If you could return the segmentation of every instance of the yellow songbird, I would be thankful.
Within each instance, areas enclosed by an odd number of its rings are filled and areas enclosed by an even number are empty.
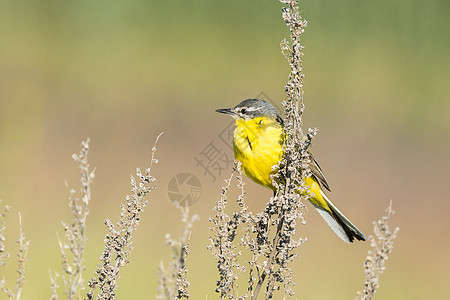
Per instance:
[[[233,146],[235,158],[242,163],[242,167],[246,175],[257,183],[269,188],[275,191],[270,175],[275,173],[272,167],[280,161],[283,155],[283,120],[278,114],[275,108],[269,103],[263,100],[255,99],[248,99],[243,101],[233,108],[223,109],[217,109],[216,112],[227,114],[231,116],[235,119],[236,127],[234,131]],[[305,182],[310,188],[312,195],[308,199],[332,229],[341,239],[348,243],[352,242],[355,239],[364,241],[366,238],[336,207],[327,197],[323,191],[322,187],[330,190],[324,175],[316,160],[311,156],[311,162],[309,166],[312,174],[309,178],[304,178]]]

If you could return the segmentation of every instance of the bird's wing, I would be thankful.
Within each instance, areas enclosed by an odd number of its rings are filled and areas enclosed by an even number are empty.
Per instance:
[[[312,154],[310,153],[311,162],[310,162],[309,166],[313,176],[319,181],[319,183],[329,191],[331,191],[324,174],[318,163]]]

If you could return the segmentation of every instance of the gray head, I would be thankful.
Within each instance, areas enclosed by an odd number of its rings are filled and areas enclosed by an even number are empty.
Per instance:
[[[228,114],[229,115],[236,119],[244,119],[248,120],[257,117],[263,117],[261,116],[272,118],[278,121],[281,119],[273,105],[263,100],[257,99],[246,99],[237,105],[233,108],[223,109],[217,109],[216,112]]]

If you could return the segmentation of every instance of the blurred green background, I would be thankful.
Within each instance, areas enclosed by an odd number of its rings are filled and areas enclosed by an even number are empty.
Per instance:
[[[182,171],[197,175],[202,184],[202,195],[191,211],[201,216],[191,235],[191,252],[188,263],[192,299],[215,299],[216,264],[207,249],[209,230],[208,216],[232,167],[225,168],[213,181],[194,161],[211,142],[231,159],[232,151],[220,139],[220,134],[232,121],[215,113],[213,109],[233,106],[245,98],[255,97],[263,93],[278,104],[285,98],[284,88],[289,70],[278,45],[289,34],[281,18],[281,5],[276,1],[209,1],[205,0],[133,1],[60,1],[50,0],[0,1],[0,199],[14,207],[8,217],[7,245],[13,256],[1,271],[11,286],[15,281],[17,225],[17,211],[22,213],[23,227],[32,244],[27,263],[27,282],[23,291],[23,299],[45,299],[50,297],[48,270],[60,271],[59,249],[55,233],[62,232],[61,220],[70,221],[65,179],[73,189],[79,186],[79,174],[70,154],[79,151],[79,143],[87,137],[91,138],[90,164],[97,169],[88,222],[85,279],[92,277],[103,247],[104,218],[117,219],[120,205],[129,191],[129,175],[138,166],[147,167],[155,137],[164,130],[158,146],[159,164],[152,170],[158,181],[158,189],[152,194],[135,239],[135,248],[119,282],[118,299],[153,299],[157,288],[157,267],[161,259],[168,259],[170,254],[164,244],[164,234],[179,235],[181,228],[179,214],[167,197],[167,185],[172,177]],[[305,106],[304,125],[321,129],[312,148],[326,174],[332,189],[331,199],[367,235],[371,234],[372,221],[382,216],[391,198],[396,214],[390,224],[401,228],[376,295],[377,299],[450,299],[448,285],[450,281],[449,153],[450,141],[450,2],[443,0],[421,1],[309,0],[301,2],[301,11],[310,24],[304,35]],[[297,229],[310,240],[299,249],[303,256],[295,262],[296,296],[301,299],[351,299],[363,285],[363,263],[370,243],[356,243],[349,246],[340,241],[308,204],[307,225]],[[247,180],[247,200],[252,211],[259,211],[270,195],[269,191]]]

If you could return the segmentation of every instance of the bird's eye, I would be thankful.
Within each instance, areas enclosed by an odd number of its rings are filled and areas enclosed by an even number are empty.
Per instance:
[[[246,112],[247,112],[245,108],[242,108],[240,112],[242,113],[240,114],[246,114]]]

